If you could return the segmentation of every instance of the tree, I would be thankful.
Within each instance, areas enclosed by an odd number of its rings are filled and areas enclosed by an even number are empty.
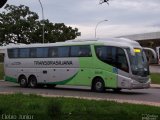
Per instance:
[[[80,35],[77,28],[68,27],[63,23],[58,23],[54,24],[48,20],[40,21],[37,13],[30,11],[29,7],[23,5],[17,6],[13,5],[9,5],[7,4],[4,9],[7,10],[0,13],[0,43],[1,45],[5,43],[5,44],[12,43],[23,43],[27,44],[32,43],[41,43],[42,41],[42,22],[45,26],[45,42],[52,42],[63,41],[69,39],[73,39]]]
[[[80,36],[80,31],[79,33],[77,28],[73,29],[73,28],[69,26],[68,28],[64,23],[58,23],[52,24],[54,23],[49,22],[49,20],[44,20],[46,21],[42,21],[40,22],[45,24],[45,38],[48,38],[44,40],[46,41],[44,42],[55,42],[67,40],[74,39],[78,36]],[[41,25],[41,29],[40,29],[36,32],[41,33],[42,33],[42,27]],[[40,37],[42,38],[42,34],[39,35],[41,35]]]

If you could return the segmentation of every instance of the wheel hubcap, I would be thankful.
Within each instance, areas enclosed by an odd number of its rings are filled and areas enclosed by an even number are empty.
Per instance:
[[[36,82],[35,80],[31,80],[30,84],[33,88],[35,86]]]
[[[26,80],[25,79],[21,79],[21,83],[23,86],[26,82]]]
[[[97,82],[96,85],[96,89],[101,89],[102,85],[102,83],[101,82]]]

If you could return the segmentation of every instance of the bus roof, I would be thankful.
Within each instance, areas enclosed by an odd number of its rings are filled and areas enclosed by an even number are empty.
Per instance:
[[[73,45],[86,45],[93,44],[97,45],[95,44],[102,45],[116,46],[121,47],[128,47],[135,48],[133,47],[141,48],[141,47],[138,42],[128,39],[124,38],[107,38],[103,39],[80,39],[68,40],[64,42],[49,43],[41,44],[43,43],[27,44],[10,44],[2,48],[21,48],[36,47],[43,47],[58,46]]]

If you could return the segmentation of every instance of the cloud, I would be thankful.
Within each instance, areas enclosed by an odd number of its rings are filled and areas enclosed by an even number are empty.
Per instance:
[[[77,27],[82,33],[82,37],[94,37],[94,33],[95,27],[98,22],[102,20],[107,19],[108,21],[98,26],[98,31],[97,35],[100,37],[116,36],[120,36],[126,34],[131,34],[158,31],[160,30],[160,24],[159,26],[160,17],[159,12],[160,14],[160,0],[110,0],[110,5],[105,4],[99,5],[99,0],[64,0],[66,1],[58,0],[41,0],[42,3],[44,8],[45,18],[50,20],[50,21],[58,23],[62,23],[62,22],[73,27]],[[18,5],[22,4],[26,5],[30,7],[32,11],[38,12],[41,20],[41,9],[38,0],[9,0],[8,3],[11,4]]]
[[[97,29],[97,37],[100,38],[115,37],[119,36],[132,35],[130,34],[144,33],[153,32],[160,31],[160,27],[150,26],[145,26],[141,25],[143,26],[127,25],[124,24],[120,25],[100,25]],[[81,38],[94,38],[95,34],[95,31],[94,26],[78,26],[78,27],[80,31],[83,30]],[[70,25],[73,26],[75,25]]]

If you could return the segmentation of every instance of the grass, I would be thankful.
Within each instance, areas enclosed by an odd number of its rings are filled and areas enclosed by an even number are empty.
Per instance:
[[[3,68],[3,64],[0,63],[0,80],[3,80],[4,72]]]
[[[151,73],[151,79],[153,84],[160,84],[160,73]]]
[[[78,119],[85,120],[141,120],[143,115],[145,114],[154,115],[158,116],[158,120],[160,119],[160,107],[156,107],[143,105],[136,105],[125,103],[119,103],[108,101],[102,101],[88,100],[69,98],[47,98],[34,95],[33,95],[12,94],[14,95],[0,95],[0,115],[14,115],[18,117],[21,115],[28,115],[32,116],[35,120],[65,120],[80,120]]]

